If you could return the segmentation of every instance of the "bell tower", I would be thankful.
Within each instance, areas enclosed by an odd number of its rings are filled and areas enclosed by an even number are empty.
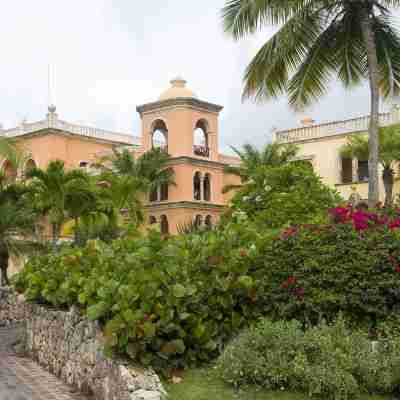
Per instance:
[[[160,147],[169,153],[173,158],[182,157],[198,158],[211,161],[218,161],[218,122],[219,114],[223,107],[207,102],[198,99],[195,93],[186,87],[186,81],[178,77],[170,82],[171,86],[161,94],[158,101],[136,107],[142,119],[142,141],[145,152],[154,147]]]

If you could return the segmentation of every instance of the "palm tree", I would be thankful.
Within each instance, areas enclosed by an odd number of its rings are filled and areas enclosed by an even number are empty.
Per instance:
[[[174,173],[172,169],[168,168],[168,164],[170,157],[159,149],[154,149],[145,153],[136,159],[132,153],[126,149],[120,151],[114,150],[112,155],[105,156],[100,159],[97,166],[102,172],[99,177],[99,181],[109,195],[112,203],[117,211],[120,212],[124,210],[128,211],[130,222],[135,226],[139,225],[144,220],[143,211],[142,198],[161,185],[174,185]]]
[[[394,127],[382,128],[379,131],[379,144],[378,161],[382,167],[382,175],[385,191],[385,206],[390,207],[393,202],[394,171],[395,163],[400,160],[400,128],[393,126]],[[341,148],[341,153],[342,157],[351,158],[356,158],[360,160],[364,160],[368,158],[369,150],[369,142],[368,137],[357,135],[347,137],[347,144]]]
[[[48,216],[52,229],[52,239],[54,247],[57,243],[62,225],[68,218],[68,202],[79,187],[84,187],[88,185],[89,177],[84,171],[78,170],[65,171],[64,161],[58,160],[50,161],[45,170],[34,168],[26,173],[27,178],[32,179],[30,186],[32,190],[33,198],[33,203],[43,214]]]
[[[292,160],[296,155],[298,150],[297,146],[291,144],[286,145],[275,143],[269,143],[260,151],[253,146],[249,144],[244,145],[242,150],[232,147],[233,150],[239,157],[242,163],[238,166],[225,166],[225,172],[240,177],[242,184],[253,178],[260,166],[265,166],[269,167],[282,165]],[[232,190],[238,189],[241,185],[228,185],[223,188],[223,192],[226,193]]]
[[[30,249],[35,247],[34,235],[36,232],[35,224],[37,217],[32,208],[28,205],[27,198],[28,188],[22,184],[16,183],[9,183],[8,177],[0,170],[0,259],[1,285],[9,285],[8,270],[9,261],[11,253],[17,255],[25,252]]]
[[[298,109],[307,106],[327,92],[327,83],[335,74],[347,89],[358,85],[365,79],[369,80],[371,103],[369,134],[369,202],[374,205],[379,199],[378,178],[378,169],[379,137],[378,133],[380,92],[386,99],[399,91],[400,79],[400,38],[389,8],[399,8],[400,0],[228,0],[223,11],[225,30],[235,38],[239,39],[258,30],[266,24],[278,25],[279,29],[264,45],[248,66],[245,77],[244,97],[254,96],[259,100],[264,100],[287,92],[291,105]]]

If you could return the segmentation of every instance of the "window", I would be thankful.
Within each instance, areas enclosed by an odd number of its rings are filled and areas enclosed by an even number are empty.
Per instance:
[[[160,190],[160,201],[166,201],[168,200],[169,192],[169,188],[168,184],[165,183],[161,185]]]
[[[13,167],[12,163],[8,160],[6,160],[3,164],[2,169],[7,180],[13,180],[17,178],[17,170]]]
[[[160,223],[161,233],[164,234],[164,235],[169,233],[169,225],[168,220],[166,215],[162,215],[160,218]]]
[[[36,168],[36,164],[34,160],[33,159],[29,159],[25,164],[24,171],[24,175],[28,174],[27,173],[35,168]]]
[[[197,227],[201,227],[202,225],[202,217],[201,215],[197,215],[195,218],[195,226]]]
[[[207,129],[207,122],[202,120],[197,122],[194,132],[194,148],[193,150],[195,155],[201,156],[204,157],[209,157],[209,147]]]
[[[212,227],[212,217],[211,215],[207,215],[205,220],[205,224],[207,228],[207,229],[211,229]]]
[[[158,120],[153,124],[152,135],[152,148],[159,149],[163,151],[168,152],[168,131],[164,121],[160,120]]]
[[[157,220],[155,216],[150,216],[149,219],[149,224],[152,225],[157,223]]]
[[[353,180],[353,160],[349,158],[342,158],[341,162],[342,166],[341,175],[341,182],[344,183],[351,183]]]
[[[203,186],[204,200],[206,201],[210,201],[211,199],[211,179],[210,174],[207,173],[204,178]]]
[[[158,188],[155,188],[151,190],[149,200],[151,202],[157,202],[158,200]]]
[[[358,177],[359,181],[365,182],[368,181],[369,176],[368,165],[368,160],[358,160]]]
[[[196,172],[193,179],[194,201],[195,200],[201,200],[201,174],[200,172]]]
[[[89,166],[89,163],[86,161],[80,161],[79,166],[81,168],[85,168]]]

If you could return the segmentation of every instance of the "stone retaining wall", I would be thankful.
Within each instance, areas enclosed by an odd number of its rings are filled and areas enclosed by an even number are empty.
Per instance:
[[[26,303],[21,295],[17,296],[7,289],[0,288],[0,326],[11,325],[18,322],[24,325],[22,339],[26,353],[46,369],[59,377],[65,382],[74,386],[85,393],[93,394],[96,400],[159,400],[165,398],[165,392],[157,375],[151,370],[146,370],[140,367],[135,367],[121,360],[109,360],[104,357],[102,351],[103,336],[100,328],[97,323],[87,320],[76,307],[68,311],[60,311],[38,305]]]

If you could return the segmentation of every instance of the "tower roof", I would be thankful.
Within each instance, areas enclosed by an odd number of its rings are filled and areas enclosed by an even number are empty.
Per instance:
[[[179,98],[197,98],[196,94],[186,87],[186,82],[187,81],[180,77],[178,77],[170,81],[171,85],[172,86],[165,91],[164,91],[159,98],[160,101],[165,100]]]

